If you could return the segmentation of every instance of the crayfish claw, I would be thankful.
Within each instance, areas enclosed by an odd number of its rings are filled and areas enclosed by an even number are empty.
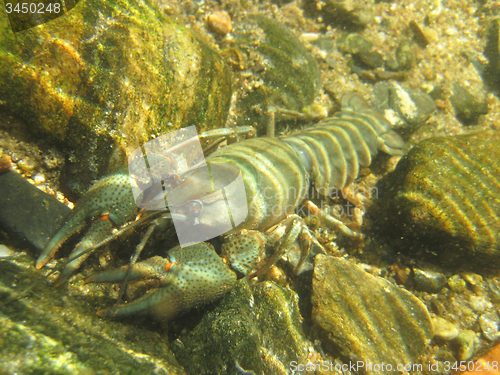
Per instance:
[[[122,225],[134,218],[138,210],[132,192],[128,174],[116,173],[99,181],[86,193],[84,197],[75,207],[69,215],[67,221],[59,229],[47,244],[36,262],[36,268],[41,269],[55,254],[58,249],[67,239],[87,226],[91,222],[90,228],[80,243],[76,246],[55,285],[60,286],[64,284],[81,265],[89,255],[93,251],[111,235],[114,227]]]
[[[169,286],[153,290],[152,290],[140,298],[134,301],[109,308],[100,310],[96,313],[100,316],[106,318],[121,318],[135,315],[146,314],[151,314],[159,320],[168,320],[175,316],[178,312],[184,310],[184,302],[182,294],[180,290],[174,286]]]
[[[87,258],[88,258],[96,244],[104,240],[108,236],[112,229],[112,223],[108,220],[98,220],[93,222],[86,236],[80,241],[72,252],[67,263],[65,265],[56,283],[56,287],[59,287],[65,284],[68,280]]]
[[[133,282],[142,280],[153,279],[165,279],[166,273],[166,269],[171,267],[171,262],[159,256],[155,256],[147,260],[135,264],[130,272],[129,281]],[[129,265],[110,270],[99,272],[88,277],[85,281],[85,283],[117,283],[122,282],[127,273]]]
[[[141,313],[149,313],[161,320],[167,320],[182,311],[211,302],[219,298],[235,286],[237,279],[236,275],[217,254],[211,244],[201,243],[183,248],[178,247],[171,249],[168,253],[168,259],[157,256],[135,264],[130,273],[130,282],[157,278],[160,282],[159,287],[151,290],[137,300],[108,309],[100,310],[100,316],[116,318]],[[85,281],[89,283],[101,282],[120,283],[127,273],[128,265],[118,269],[102,272],[91,276]]]
[[[85,220],[85,212],[78,210],[74,210],[69,214],[71,215],[68,220],[56,233],[46,245],[44,249],[39,257],[36,262],[35,266],[37,269],[41,269],[51,259],[62,244],[70,237],[84,228],[87,224]]]
[[[168,259],[156,256],[144,261],[134,264],[129,276],[130,282],[155,279],[159,280],[159,287],[151,290],[137,300],[111,308],[99,311],[99,316],[117,318],[141,313],[149,313],[161,320],[167,320],[182,311],[214,301],[233,288],[236,283],[236,275],[217,254],[211,244],[201,243],[183,248],[178,247],[171,249],[168,253]],[[100,272],[87,278],[86,283],[120,283],[125,277],[128,270],[128,265],[114,270]]]

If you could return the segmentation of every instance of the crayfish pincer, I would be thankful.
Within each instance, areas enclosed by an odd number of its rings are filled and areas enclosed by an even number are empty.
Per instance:
[[[57,281],[56,286],[62,286],[90,255],[90,249],[111,235],[113,228],[118,227],[133,219],[138,212],[132,193],[128,173],[117,173],[98,181],[76,205],[67,218],[65,222],[47,244],[36,262],[36,268],[40,269],[51,259],[62,244],[71,236],[85,228],[90,221],[90,227],[83,239],[75,247],[70,256],[73,260],[67,263]]]

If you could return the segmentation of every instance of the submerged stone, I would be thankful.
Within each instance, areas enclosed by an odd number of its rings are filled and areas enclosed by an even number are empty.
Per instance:
[[[426,250],[430,254],[437,254],[442,262],[446,264],[484,265],[488,267],[498,267],[500,263],[500,220],[498,216],[500,209],[500,132],[494,131],[448,137],[439,137],[426,140],[416,146],[402,159],[384,187],[380,189],[382,193],[380,199],[381,204],[390,214],[387,221],[387,232],[403,241],[405,248],[415,251]]]
[[[450,100],[455,110],[457,119],[465,125],[473,125],[478,123],[480,116],[488,113],[488,106],[487,99],[485,94],[478,95],[474,95],[465,87],[457,83],[453,84],[453,93]]]
[[[45,193],[29,182],[13,170],[0,175],[0,229],[6,231],[14,239],[21,241],[22,244],[27,244],[38,252],[42,251],[52,235],[62,223],[64,219],[70,211],[68,207],[53,197]]]
[[[404,87],[395,82],[382,82],[375,85],[373,93],[375,98],[375,108],[384,114],[386,118],[390,121],[394,128],[403,130],[407,132],[412,132],[425,123],[437,108],[432,98],[424,92]]]
[[[84,0],[63,16],[47,23],[16,34],[10,29],[5,11],[0,14],[0,109],[25,121],[33,133],[48,139],[64,148],[68,157],[66,179],[85,185],[106,172],[110,155],[117,150],[127,154],[154,137],[187,126],[196,125],[198,131],[221,127],[225,122],[230,105],[231,85],[229,71],[221,56],[192,31],[173,22],[148,1],[136,0]]]
[[[45,274],[41,275],[39,270],[35,270],[33,259],[21,253],[17,253],[14,257],[0,259],[0,299],[2,305],[0,311],[0,351],[1,373],[10,374],[75,374],[79,375],[98,374],[186,374],[179,365],[164,340],[159,334],[140,326],[128,325],[99,318],[96,314],[96,300],[103,300],[102,288],[98,286],[84,285],[82,276],[67,288],[55,288]]]
[[[233,290],[226,295],[216,307],[204,314],[200,321],[195,323],[193,327],[182,317],[182,327],[178,333],[174,331],[170,336],[171,346],[178,360],[190,374],[208,373],[227,374],[272,374],[287,373],[291,362],[306,363],[309,345],[302,330],[302,318],[298,308],[298,298],[296,294],[271,282],[258,283],[251,291],[246,279],[241,279]]]
[[[415,47],[412,41],[408,39],[404,39],[398,43],[396,51],[397,70],[408,70],[412,68],[415,64],[416,60],[416,54]]]
[[[434,333],[434,337],[441,340],[448,341],[456,338],[459,334],[459,330],[457,326],[453,323],[443,318],[439,317],[432,318]]]
[[[446,277],[442,273],[429,270],[425,270],[417,268],[413,268],[413,281],[416,289],[422,291],[430,293],[437,293],[445,286],[447,282]]]
[[[500,91],[500,21],[500,17],[490,19],[487,29],[486,38],[486,45],[484,50],[484,54],[488,60],[488,64],[484,72],[484,81],[496,90],[498,95]]]
[[[397,365],[415,363],[427,346],[433,335],[433,329],[429,314],[422,302],[407,291],[381,278],[370,275],[351,262],[319,254],[316,258],[313,280],[313,319],[333,354],[339,354],[353,362],[362,361],[366,366],[360,371],[364,374],[374,374],[378,372],[369,368],[368,364],[374,365],[384,363],[391,366],[392,371],[386,366],[384,374],[398,374]]]
[[[337,40],[337,46],[339,50],[345,53],[357,54],[362,53],[368,53],[373,47],[373,43],[368,40],[361,35],[356,33],[349,34],[344,32],[340,34]]]
[[[255,126],[260,134],[265,134],[265,125],[268,121],[268,111],[276,111],[275,121],[279,131],[285,120],[289,121],[295,119],[294,115],[286,115],[286,110],[299,114],[303,108],[312,104],[318,93],[320,85],[320,73],[315,59],[295,35],[284,25],[275,20],[258,15],[248,17],[243,24],[235,26],[234,33],[235,37],[230,46],[247,60],[253,61],[249,69],[252,73],[251,77],[245,76],[248,88],[242,89],[237,93],[238,99],[236,105],[238,115],[235,120],[237,125],[250,125]]]
[[[314,0],[307,0],[302,4],[307,15],[313,18],[321,17],[326,25],[330,25],[336,27],[340,27],[352,31],[358,31],[363,30],[366,26],[372,22],[373,18],[374,5],[372,1],[352,0],[326,0],[319,3]]]

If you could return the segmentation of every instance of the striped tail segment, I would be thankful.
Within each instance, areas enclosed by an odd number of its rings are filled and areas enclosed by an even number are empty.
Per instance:
[[[306,195],[309,186],[308,175],[300,158],[290,145],[275,138],[256,138],[233,144],[223,148],[210,155],[207,159],[207,163],[231,163],[237,165],[241,170],[245,186],[249,213],[247,219],[239,226],[248,229],[266,230],[293,212]]]
[[[380,149],[394,155],[403,155],[405,148],[403,140],[391,130],[389,122],[382,115],[367,109],[355,111],[346,108],[333,118],[327,119],[315,126],[296,134],[280,138],[256,138],[233,144],[220,149],[207,158],[207,163],[230,163],[239,167],[242,173],[246,191],[249,213],[247,219],[239,226],[248,229],[266,230],[293,212],[306,195],[309,188],[310,179],[314,181],[316,189],[326,196],[335,188],[342,189],[359,175],[359,165],[366,166],[371,164],[372,158]]]
[[[344,109],[333,117],[322,121],[316,126],[293,135],[282,138],[282,141],[294,149],[314,183],[317,190],[324,195],[328,195],[333,189],[342,189],[351,181],[358,177],[359,165],[364,166],[370,165],[373,157],[380,149],[392,155],[403,155],[405,151],[405,144],[399,135],[392,131],[390,123],[380,114],[369,109],[355,111],[348,109]]]

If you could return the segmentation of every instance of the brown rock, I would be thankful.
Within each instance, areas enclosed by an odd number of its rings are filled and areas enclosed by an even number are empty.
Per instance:
[[[439,137],[426,140],[418,144],[402,159],[385,187],[380,189],[385,195],[381,196],[381,203],[388,215],[388,232],[405,241],[401,248],[411,249],[415,253],[422,250],[437,254],[443,262],[462,264],[478,264],[496,267],[500,265],[500,218],[500,132],[491,131],[450,137]]]
[[[363,362],[364,366],[357,369],[359,373],[368,374],[382,373],[387,374],[399,374],[396,366],[414,363],[423,352],[433,335],[432,324],[427,310],[421,301],[404,289],[381,278],[370,275],[351,262],[319,254],[316,258],[313,282],[313,318],[334,356],[340,354],[352,363]],[[384,370],[375,366],[384,364]],[[338,349],[341,353],[333,353]]]
[[[211,28],[216,32],[220,34],[225,35],[232,31],[232,26],[231,19],[228,13],[224,11],[216,11],[208,16],[208,22]]]

